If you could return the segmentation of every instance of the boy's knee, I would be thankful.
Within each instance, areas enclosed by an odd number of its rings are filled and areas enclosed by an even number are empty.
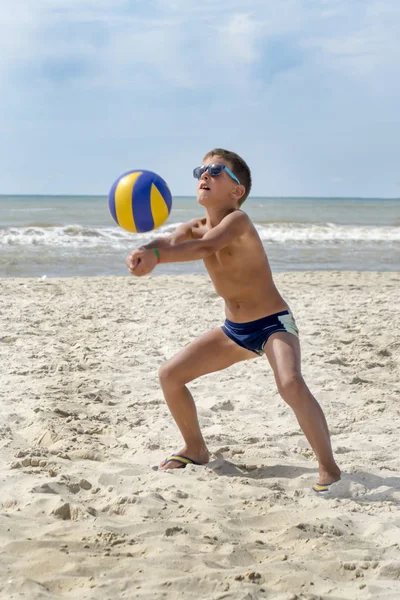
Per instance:
[[[170,366],[169,361],[167,361],[161,365],[158,372],[159,382],[160,380],[161,385],[166,382],[167,382],[171,375],[171,370]]]
[[[297,398],[303,389],[305,385],[302,375],[298,373],[295,373],[288,376],[282,377],[277,380],[278,391],[281,396],[284,400],[290,404],[292,402]]]
[[[161,365],[159,369],[158,375],[161,386],[170,383],[180,383],[179,378],[179,370],[176,368],[171,360],[168,360]]]

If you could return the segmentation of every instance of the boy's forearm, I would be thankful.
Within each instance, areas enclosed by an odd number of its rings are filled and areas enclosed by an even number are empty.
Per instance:
[[[208,244],[201,240],[191,240],[174,245],[170,245],[161,248],[159,263],[184,262],[194,260],[201,260],[213,253],[213,251]]]
[[[161,237],[155,239],[148,243],[141,246],[141,248],[147,249],[168,247],[170,245],[171,241],[169,237]]]

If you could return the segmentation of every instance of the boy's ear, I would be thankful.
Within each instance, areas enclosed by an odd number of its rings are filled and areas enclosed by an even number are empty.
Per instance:
[[[240,184],[238,185],[237,185],[231,190],[231,194],[234,199],[238,201],[242,198],[246,191],[246,187]]]

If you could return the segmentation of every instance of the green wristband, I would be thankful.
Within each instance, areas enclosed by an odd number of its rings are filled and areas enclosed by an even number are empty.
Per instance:
[[[160,263],[161,258],[160,255],[160,254],[157,248],[152,248],[152,249],[156,255],[157,259],[157,264]]]

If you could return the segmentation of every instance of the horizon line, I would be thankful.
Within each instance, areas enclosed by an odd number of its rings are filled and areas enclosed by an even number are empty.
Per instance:
[[[343,200],[347,199],[362,200],[400,200],[400,197],[384,196],[359,196],[343,195],[345,196],[303,195],[299,196],[293,195],[278,195],[264,196],[256,195],[254,196],[250,196],[245,200],[266,199],[297,199],[301,200],[308,199],[312,200],[317,199]],[[0,193],[0,198],[10,197],[11,198],[33,197],[46,198],[102,198],[107,199],[109,194],[56,194],[52,193],[38,194],[32,193],[28,194],[6,193]],[[172,198],[196,198],[196,195],[184,195],[173,195]]]

